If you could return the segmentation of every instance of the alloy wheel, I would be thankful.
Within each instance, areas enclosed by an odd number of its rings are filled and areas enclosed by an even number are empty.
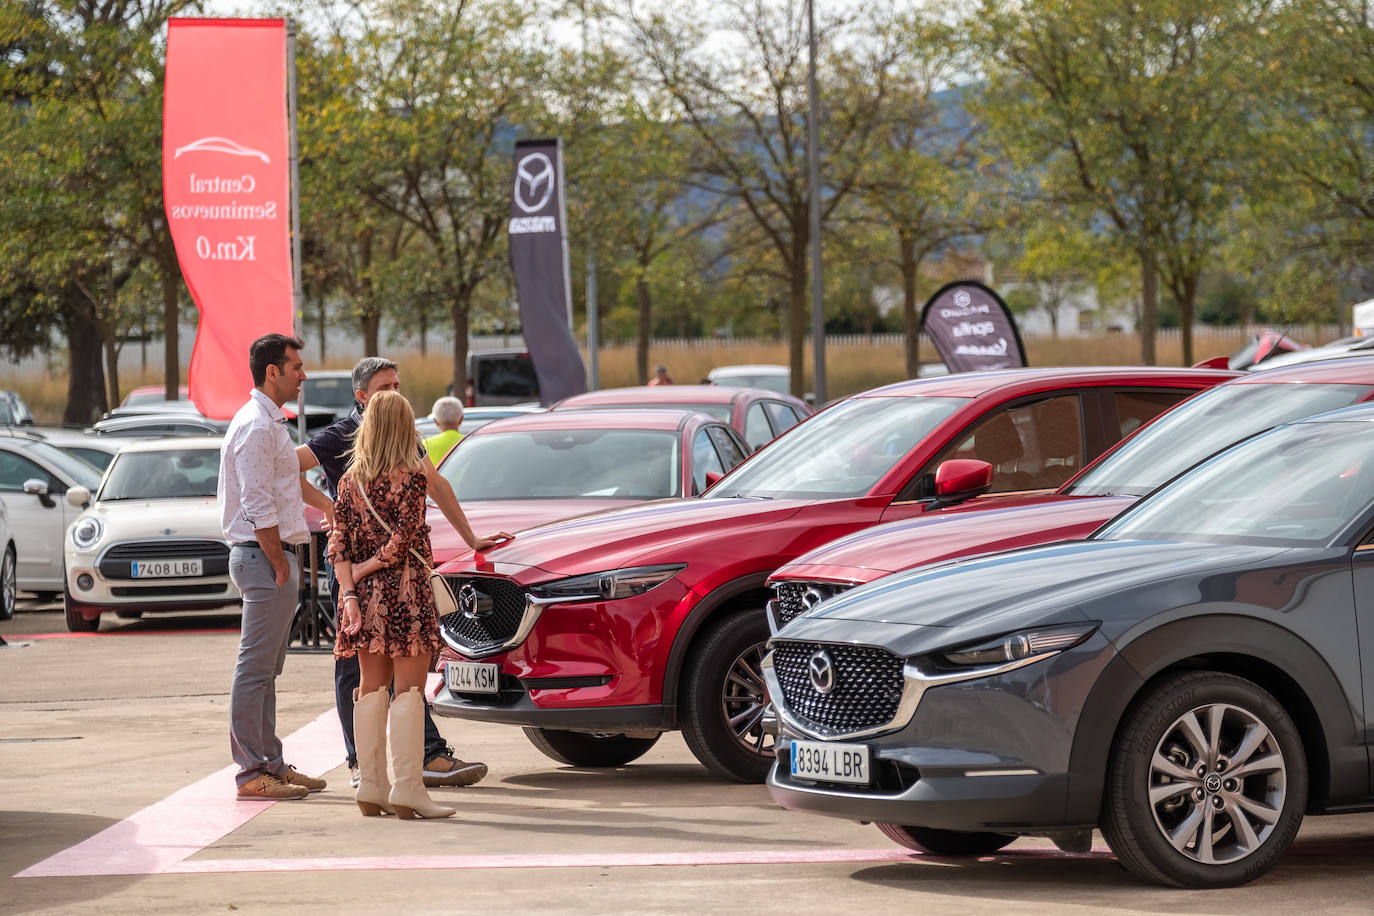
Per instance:
[[[1192,708],[1177,718],[1158,741],[1148,768],[1148,797],[1155,824],[1173,848],[1191,860],[1210,866],[1235,862],[1255,852],[1271,835],[1283,811],[1287,788],[1287,769],[1281,746],[1269,729],[1252,713],[1235,705],[1216,703]]]
[[[727,672],[722,689],[722,706],[726,722],[736,741],[750,753],[770,758],[774,753],[773,736],[764,732],[762,725],[768,699],[762,672],[762,662],[767,650],[766,644],[760,643],[748,647],[733,660]]]

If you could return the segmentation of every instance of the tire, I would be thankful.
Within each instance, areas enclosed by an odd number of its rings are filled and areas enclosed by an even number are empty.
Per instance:
[[[707,769],[728,780],[749,783],[763,782],[774,760],[773,737],[762,730],[762,718],[768,701],[760,666],[770,636],[765,613],[761,608],[732,613],[707,629],[686,665],[680,710],[683,735],[690,751]]]
[[[1267,872],[1284,853],[1300,827],[1309,789],[1307,765],[1301,738],[1289,715],[1273,696],[1251,681],[1221,672],[1190,672],[1170,676],[1147,688],[1119,730],[1110,759],[1101,828],[1108,844],[1126,869],[1144,880],[1177,887],[1216,888],[1241,885]]]
[[[117,618],[124,620],[138,620],[142,618],[144,612],[141,610],[132,610],[122,609],[115,612]]]
[[[988,855],[998,851],[1018,838],[1014,835],[986,832],[965,832],[883,823],[874,824],[885,836],[904,847],[934,855],[950,857],[967,857]]]
[[[64,593],[64,611],[67,628],[70,632],[77,633],[95,632],[99,630],[100,624],[100,618],[88,619],[81,612],[81,606],[73,600],[69,594]]]
[[[610,734],[595,734],[529,727],[522,730],[534,746],[551,759],[570,766],[603,768],[621,766],[641,757],[656,744],[660,736],[638,738],[616,733]]]
[[[17,599],[17,565],[15,548],[7,545],[4,554],[0,558],[0,620],[9,620],[13,618]]]

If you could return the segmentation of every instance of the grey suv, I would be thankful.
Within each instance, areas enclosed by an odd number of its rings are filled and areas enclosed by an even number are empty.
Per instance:
[[[1097,826],[1126,869],[1148,880],[1183,887],[1229,887],[1262,875],[1286,851],[1304,815],[1373,809],[1370,752],[1374,668],[1374,406],[1357,406],[1290,424],[1244,441],[1180,476],[1084,539],[933,566],[874,581],[822,603],[784,627],[771,642],[763,673],[781,725],[769,791],[786,808],[874,823],[897,843],[942,855],[986,855],[1025,835],[1050,836],[1064,849],[1085,850]]]

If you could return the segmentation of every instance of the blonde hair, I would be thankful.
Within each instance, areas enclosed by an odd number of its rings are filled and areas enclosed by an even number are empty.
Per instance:
[[[421,469],[420,443],[412,409],[409,403],[400,393],[392,391],[380,391],[369,400],[350,452],[350,470],[359,485],[365,487],[378,477],[397,470],[413,472]]]

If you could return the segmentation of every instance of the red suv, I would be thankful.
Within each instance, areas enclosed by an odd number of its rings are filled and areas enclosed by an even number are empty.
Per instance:
[[[856,395],[826,409],[761,449],[700,498],[654,502],[531,529],[497,550],[462,554],[443,566],[461,606],[442,620],[444,682],[433,704],[439,714],[522,726],[534,744],[555,760],[579,766],[619,766],[645,753],[665,730],[680,729],[696,758],[719,775],[743,781],[761,781],[772,760],[772,738],[762,726],[767,700],[760,668],[768,636],[766,580],[780,565],[828,541],[881,522],[916,517],[949,500],[987,489],[988,464],[996,469],[993,492],[1053,490],[1130,431],[1179,400],[1237,375],[1217,370],[1142,368],[1055,368],[966,374],[905,382]]]
[[[1299,364],[1255,373],[1214,388],[1163,415],[1126,440],[1052,494],[1011,499],[950,509],[921,519],[876,526],[813,550],[779,569],[770,580],[778,595],[768,606],[770,622],[775,631],[830,596],[875,579],[932,562],[1085,537],[1140,498],[1207,457],[1247,437],[1285,423],[1374,398],[1374,357]]]

